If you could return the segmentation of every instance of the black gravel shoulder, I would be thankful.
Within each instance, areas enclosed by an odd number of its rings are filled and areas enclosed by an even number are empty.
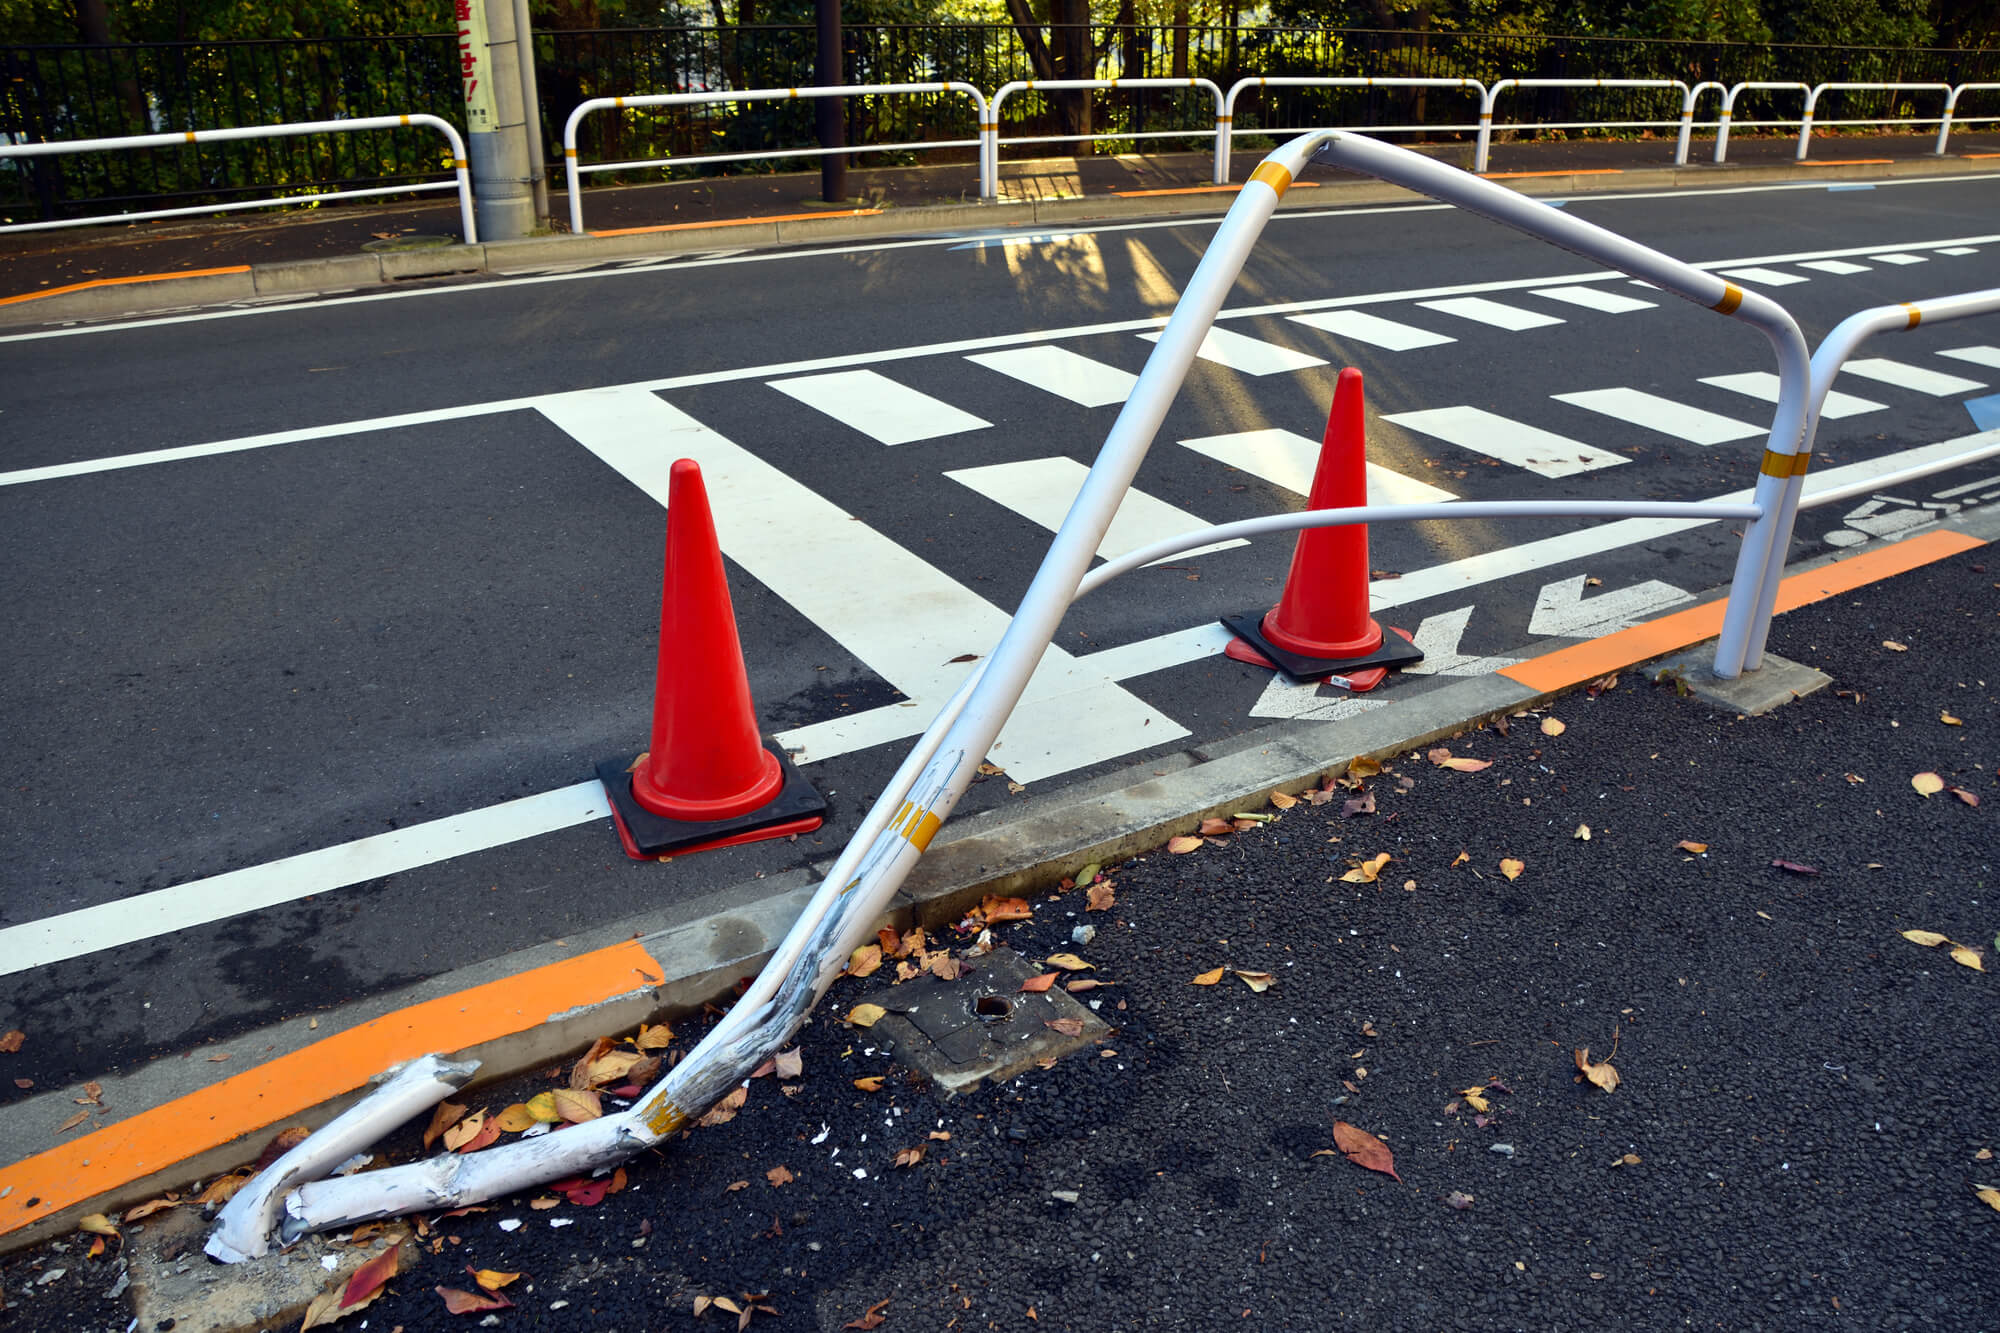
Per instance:
[[[1343,818],[1344,792],[1177,856],[1161,852],[1110,870],[1116,905],[1089,913],[1081,889],[1035,898],[1035,918],[997,932],[1031,959],[1073,950],[1108,984],[1078,995],[1116,1028],[1109,1040],[1002,1085],[946,1102],[840,1015],[881,980],[842,983],[802,1039],[803,1077],[756,1080],[744,1111],[632,1166],[630,1187],[592,1207],[508,1204],[445,1222],[385,1298],[341,1327],[476,1328],[483,1317],[447,1315],[435,1286],[470,1286],[466,1266],[524,1272],[493,1327],[609,1330],[732,1327],[722,1309],[694,1317],[696,1297],[766,1295],[751,1328],[839,1330],[879,1303],[886,1330],[1823,1328],[1963,1330],[2000,1327],[2000,1214],[1974,1191],[2000,1182],[2000,1065],[1994,1054],[2000,734],[2000,567],[1977,551],[1782,618],[1772,649],[1832,673],[1836,687],[1757,719],[1737,718],[1631,672],[1613,689],[1443,743],[1491,768],[1453,772],[1414,752],[1367,781],[1376,812]],[[71,1243],[0,1267],[10,1329],[124,1327],[100,1296],[115,1270]],[[1334,1150],[1337,1119],[1381,1137],[1401,1179],[1365,1170]],[[1983,973],[1899,935],[1932,930],[1982,953]],[[1618,1071],[1612,1093],[1580,1079],[1576,1050]],[[1261,993],[1230,972],[1208,987],[1191,983],[1218,966],[1273,976]],[[1927,771],[1980,802],[1912,788]],[[1373,883],[1341,877],[1386,851]],[[32,1289],[36,1273],[65,1264],[66,1278]]]

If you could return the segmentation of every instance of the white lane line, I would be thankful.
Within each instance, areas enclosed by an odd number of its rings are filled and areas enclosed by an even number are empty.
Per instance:
[[[1774,404],[1779,401],[1779,377],[1773,372],[1756,371],[1702,378],[1700,382]],[[1838,419],[1884,409],[1885,405],[1832,389],[1827,395],[1820,415],[1826,419]]]
[[[1720,276],[1761,286],[1786,286],[1804,283],[1810,280],[1800,275],[1766,267],[1755,266],[1718,271]]]
[[[1966,347],[1940,350],[1939,355],[1987,367],[2000,368],[2000,348],[1989,345],[1974,345]]]
[[[166,934],[484,850],[609,816],[600,786],[592,781],[478,810],[0,930],[0,976]],[[1436,566],[1371,584],[1371,607],[1379,611],[1464,592],[1473,587],[1702,527],[1706,520],[1624,519]],[[935,708],[913,701],[794,729],[777,737],[789,747],[805,746],[808,761],[916,736],[928,725]],[[1118,682],[1220,654],[1230,634],[1211,622],[1090,654],[1078,664]],[[1889,474],[2000,441],[2000,431],[1988,431],[1807,474],[1805,495]],[[1720,504],[1746,501],[1753,493],[1748,488],[1711,498]]]
[[[1901,266],[1906,266],[1927,262],[1927,257],[1903,252],[1890,252],[1888,253],[1875,253],[1868,256],[1873,262]]]
[[[971,355],[967,360],[1085,407],[1103,406],[1125,402],[1138,376],[1064,348],[1046,344]]]
[[[899,445],[985,428],[991,423],[871,370],[852,370],[771,382],[769,386],[886,445]]]
[[[1979,253],[1978,248],[1969,246],[1950,246],[1939,248],[1936,252],[1943,255],[1960,256],[1975,254]]]
[[[943,475],[1053,533],[1059,528],[1088,473],[1088,467],[1072,458],[1057,456],[947,471]],[[1140,490],[1128,489],[1096,553],[1107,561],[1162,540],[1210,526],[1204,520]],[[1195,548],[1169,558],[1177,561],[1249,543],[1240,538]]]
[[[1801,260],[1797,266],[1835,275],[1847,275],[1873,271],[1871,266],[1840,259]]]
[[[610,816],[602,786],[592,781],[415,825],[0,930],[0,976],[179,931],[362,883]]]
[[[1420,301],[1421,307],[1510,331],[1519,331],[1563,324],[1561,318],[1478,297]]]
[[[1699,445],[1712,445],[1768,435],[1768,427],[1746,423],[1626,386],[1551,395],[1554,399]]]
[[[1298,350],[1267,342],[1224,328],[1212,327],[1205,336],[1197,354],[1202,358],[1240,373],[1257,376],[1285,373],[1328,364],[1325,359]],[[1158,342],[1160,335],[1158,331],[1140,335],[1147,341]]]
[[[1617,314],[1657,308],[1657,303],[1651,302],[1605,290],[1595,286],[1575,285],[1532,289],[1534,295],[1605,313]]]
[[[1384,415],[1381,419],[1550,478],[1559,478],[1627,463],[1632,459],[1468,405]]]
[[[1937,397],[1947,397],[1988,387],[1982,382],[1887,358],[1854,358],[1843,365],[1842,372]]]
[[[1453,343],[1453,338],[1358,310],[1335,310],[1322,313],[1290,316],[1290,320],[1327,332],[1342,340],[1362,342],[1394,352]]]
[[[1305,497],[1309,495],[1322,447],[1320,442],[1281,428],[1262,429],[1181,440],[1182,446]],[[1370,460],[1367,464],[1367,503],[1380,505],[1448,502],[1459,497],[1450,491],[1410,477]]]
[[[672,461],[686,456],[701,464],[724,554],[833,638],[877,675],[916,701],[928,717],[971,668],[953,657],[991,650],[1010,619],[998,608],[804,485],[652,394],[642,391],[589,391],[546,397],[539,408],[553,423],[664,506]],[[1183,727],[1061,650],[1051,646],[990,755],[1021,783],[1059,774],[1189,734]]]

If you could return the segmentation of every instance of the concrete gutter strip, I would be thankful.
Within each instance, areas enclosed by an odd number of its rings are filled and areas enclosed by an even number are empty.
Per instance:
[[[892,208],[869,214],[687,225],[615,235],[555,235],[473,245],[372,253],[255,265],[249,273],[178,278],[166,273],[160,280],[66,292],[0,308],[0,325],[110,318],[279,295],[325,294],[414,279],[478,273],[501,275],[525,269],[727,248],[752,248],[954,232],[988,232],[1024,226],[1147,218],[1220,216],[1236,197],[1227,189],[1183,194],[1097,195],[1069,198]],[[1499,182],[1532,197],[1767,184],[1990,174],[1987,162],[1947,157],[1820,167],[1795,163],[1723,167],[1641,167],[1614,172],[1504,178]],[[1309,210],[1409,202],[1410,192],[1379,182],[1341,178],[1292,189],[1279,204],[1282,210]]]

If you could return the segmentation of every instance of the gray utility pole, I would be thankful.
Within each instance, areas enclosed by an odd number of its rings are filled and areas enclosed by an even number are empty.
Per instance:
[[[536,49],[528,0],[513,0],[514,21],[518,43],[520,72],[535,221],[539,227],[549,216],[546,158],[538,93]]]
[[[468,162],[473,181],[476,223],[482,242],[525,238],[536,224],[519,59],[512,0],[456,0],[459,59],[466,105]]]
[[[815,82],[820,86],[838,86],[844,84],[840,0],[815,0],[817,47]],[[845,147],[845,99],[826,96],[815,101],[817,137],[822,148]],[[846,153],[831,153],[822,157],[822,199],[829,203],[839,203],[847,199],[846,176]]]

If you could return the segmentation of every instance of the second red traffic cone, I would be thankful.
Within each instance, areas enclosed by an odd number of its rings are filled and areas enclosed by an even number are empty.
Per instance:
[[[761,736],[749,687],[715,527],[698,465],[684,458],[672,465],[651,746],[637,761],[609,760],[596,767],[611,802],[622,844],[630,857],[646,859],[808,832],[821,826],[827,803],[795,770],[782,749]]]
[[[1260,616],[1252,611],[1221,621],[1238,636],[1225,649],[1232,658],[1272,666],[1300,682],[1335,674],[1349,677],[1358,688],[1371,688],[1385,671],[1420,662],[1424,654],[1400,634],[1388,636],[1370,614],[1368,537],[1365,523],[1301,530],[1278,605]],[[1358,507],[1368,504],[1363,376],[1358,369],[1347,368],[1339,375],[1308,503],[1311,510]]]

